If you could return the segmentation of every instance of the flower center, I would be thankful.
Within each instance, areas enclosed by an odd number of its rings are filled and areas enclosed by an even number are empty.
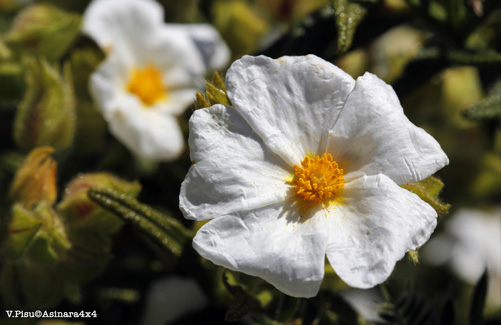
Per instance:
[[[316,158],[305,157],[300,166],[294,164],[295,178],[293,182],[295,186],[297,196],[305,200],[320,203],[333,198],[336,194],[344,185],[343,171],[333,159],[331,154],[323,154],[320,158],[317,154]]]
[[[162,79],[161,75],[158,69],[151,65],[149,65],[141,69],[136,69],[133,73],[127,87],[128,92],[132,93],[139,97],[144,104],[148,106],[152,105],[159,100],[166,97],[166,91]]]

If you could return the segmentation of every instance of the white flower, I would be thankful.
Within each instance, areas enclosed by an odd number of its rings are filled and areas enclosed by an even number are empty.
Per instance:
[[[474,284],[479,280],[486,268],[489,276],[488,301],[496,307],[501,306],[501,208],[497,207],[490,211],[486,211],[463,208],[450,217],[445,226],[446,231],[433,239],[423,249],[424,260],[434,265],[448,263],[455,274],[469,283]]]
[[[245,57],[233,63],[226,75],[228,95],[235,107],[219,105],[195,111],[191,118],[189,142],[193,164],[181,188],[180,207],[186,218],[198,220],[215,218],[201,228],[194,239],[194,248],[204,257],[221,266],[263,278],[285,293],[294,296],[310,297],[316,295],[323,277],[325,256],[339,276],[348,284],[355,287],[368,288],[384,281],[390,275],[395,264],[409,250],[416,249],[426,242],[436,226],[436,212],[416,195],[397,186],[426,178],[448,163],[446,155],[432,137],[407,119],[393,89],[375,76],[368,73],[355,80],[335,66],[313,55],[301,57],[285,57],[275,60],[265,57]]]
[[[158,3],[148,0],[94,0],[84,14],[83,30],[108,54],[106,61],[91,75],[90,86],[91,92],[109,125],[111,132],[133,152],[138,156],[160,160],[174,159],[182,152],[184,144],[182,135],[175,116],[183,112],[194,101],[196,88],[203,86],[203,78],[207,70],[221,69],[229,61],[229,51],[215,29],[208,25],[180,25],[163,23],[163,11]]]

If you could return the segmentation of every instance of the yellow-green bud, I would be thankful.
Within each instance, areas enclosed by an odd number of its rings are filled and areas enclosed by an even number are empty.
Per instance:
[[[63,56],[79,34],[80,30],[81,20],[80,16],[68,13],[50,5],[39,4],[28,7],[21,12],[15,19],[10,29],[5,36],[6,43],[14,48],[47,58],[49,60],[58,60]]]
[[[107,173],[91,173],[80,175],[71,181],[66,188],[62,199],[58,206],[58,211],[60,211],[65,218],[65,222],[69,228],[73,229],[80,228],[94,228],[102,232],[109,233],[114,233],[122,223],[119,218],[104,210],[90,200],[87,195],[87,191],[91,188],[109,188],[133,197],[138,195],[141,188],[139,182],[128,182]]]
[[[112,257],[111,252],[111,235],[117,231],[123,223],[118,217],[94,203],[88,198],[87,193],[90,188],[110,188],[131,196],[137,196],[140,190],[139,182],[128,182],[106,173],[93,173],[80,175],[69,183],[65,190],[63,198],[57,208],[58,212],[64,217],[64,222],[73,248],[68,250],[63,260],[62,269],[66,278],[75,283],[82,284],[91,280],[103,271]]]
[[[66,282],[61,276],[59,268],[60,263],[66,252],[71,246],[60,218],[49,202],[40,202],[30,210],[18,203],[13,206],[6,239],[3,248],[3,253],[6,258],[0,274],[2,285],[1,291],[3,298],[8,304],[19,305],[15,299],[20,298],[24,305],[30,308],[52,307],[58,303],[63,297]]]
[[[30,152],[22,166],[20,167],[15,176],[10,191],[10,196],[14,202],[21,204],[29,209],[35,204],[41,202],[47,202],[52,205],[55,201],[57,196],[56,179],[56,172],[57,164],[50,156],[55,150],[50,147],[39,147]]]
[[[65,148],[72,144],[75,131],[75,104],[71,72],[68,65],[64,66],[62,77],[58,68],[43,61],[28,60],[28,70],[26,74],[26,93],[18,108],[14,126],[14,139],[21,149],[29,150],[38,146],[49,145],[57,149]]]

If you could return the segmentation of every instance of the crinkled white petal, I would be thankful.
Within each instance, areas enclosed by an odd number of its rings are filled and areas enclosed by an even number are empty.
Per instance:
[[[336,161],[340,162],[345,174],[353,173],[358,174],[375,175],[382,173],[388,176],[398,184],[419,181],[431,175],[448,164],[448,158],[436,140],[425,131],[411,123],[405,115],[398,99],[392,88],[374,75],[367,73],[362,77],[357,79],[354,90],[349,96],[338,119],[330,132],[329,149]]]
[[[186,34],[194,43],[203,57],[206,68],[207,71],[223,69],[229,63],[230,57],[230,50],[216,29],[212,26],[208,24],[192,24],[188,25],[176,24],[167,24],[167,27],[171,30],[175,30]]]
[[[285,57],[275,60],[263,56],[255,57],[245,56],[241,59],[234,62],[227,73],[226,82],[228,94],[233,104],[252,128],[270,148],[292,166],[302,161],[307,154],[318,154],[326,151],[328,132],[336,120],[346,99],[353,88],[354,80],[347,74],[335,66],[313,55],[299,57]]]
[[[434,209],[414,194],[401,188],[385,175],[378,175],[364,176],[346,184],[342,192],[343,199],[342,204],[333,208],[328,218],[330,233],[327,255],[329,261],[337,274],[350,286],[362,288],[370,288],[386,280],[390,275],[397,261],[404,257],[407,251],[416,249],[426,242],[435,228],[437,215]]]
[[[323,223],[323,217],[313,216],[311,222],[296,223],[290,222],[286,218],[297,218],[297,211],[287,211],[287,206],[283,204],[278,204],[264,209],[245,212],[233,215],[222,216],[211,221],[200,229],[193,240],[193,245],[199,254],[217,264],[229,269],[260,277],[264,279],[286,294],[298,297],[312,297],[316,295],[324,274],[325,254],[327,239],[326,228]]]
[[[235,212],[260,208],[278,202],[283,202],[290,192],[290,186],[285,183],[291,172],[281,159],[269,150],[238,113],[234,107],[216,105],[209,108],[196,110],[190,119],[190,134],[189,138],[190,156],[193,164],[181,187],[180,200],[180,207],[186,218],[200,220],[204,220]]]
[[[151,33],[163,23],[163,9],[157,2],[150,0],[96,0],[92,2],[84,13],[82,31],[96,41],[99,46],[107,52],[118,51],[130,51],[142,44],[144,39],[151,37]]]

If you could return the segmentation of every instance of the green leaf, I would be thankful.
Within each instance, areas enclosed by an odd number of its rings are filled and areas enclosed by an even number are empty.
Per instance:
[[[480,324],[482,320],[482,316],[485,304],[488,283],[487,270],[485,270],[482,276],[476,285],[474,289],[472,301],[470,311],[470,315],[469,319],[470,321],[470,325]]]
[[[346,0],[333,0],[332,4],[334,11],[334,15],[336,18],[336,26],[338,34],[337,39],[337,52],[339,55],[348,51],[352,43],[356,28],[365,16],[368,10],[362,5]]]
[[[444,186],[443,182],[437,178],[431,176],[423,180],[412,183],[401,185],[401,187],[413,193],[418,195],[424,201],[432,206],[436,211],[439,217],[446,216],[449,210],[450,205],[442,202],[439,197],[440,192]]]
[[[471,120],[475,120],[492,119],[496,118],[501,119],[501,81],[498,81],[491,89],[488,96],[484,99],[478,102],[471,107],[467,109],[462,113],[467,118]]]
[[[461,50],[452,50],[447,52],[447,59],[453,63],[457,64],[468,65],[473,65],[477,66],[486,67],[492,66],[497,67],[501,66],[501,53],[492,50],[480,52],[472,52]]]
[[[91,200],[113,213],[125,221],[131,223],[139,231],[175,257],[180,257],[183,251],[183,247],[192,237],[191,232],[187,229],[178,221],[171,217],[157,211],[146,205],[140,203],[136,200],[123,194],[117,192],[110,189],[90,189],[87,194]]]

